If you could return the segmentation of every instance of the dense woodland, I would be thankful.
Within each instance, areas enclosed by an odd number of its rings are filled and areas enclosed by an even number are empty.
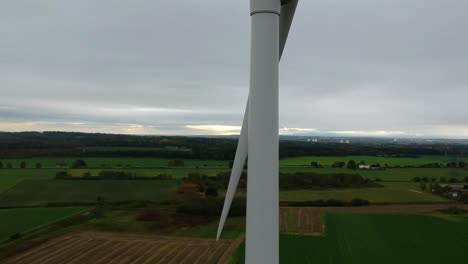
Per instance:
[[[12,133],[0,132],[0,158],[61,157],[148,157],[192,159],[233,160],[238,139],[234,137],[186,137],[164,136],[141,136],[106,134],[95,134],[60,132],[30,132]],[[468,146],[459,144],[448,145],[434,144],[399,144],[395,143],[351,144],[327,143],[317,143],[289,140],[281,140],[280,145],[280,158],[303,156],[334,156],[357,155],[389,155],[405,157],[424,155],[458,155],[468,153]],[[92,149],[96,147],[120,147],[124,148],[103,151]],[[125,149],[126,147],[143,148],[148,149]],[[189,151],[181,151],[177,149],[183,149]]]

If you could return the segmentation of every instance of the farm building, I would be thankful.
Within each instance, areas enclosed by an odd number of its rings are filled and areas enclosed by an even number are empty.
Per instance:
[[[447,192],[447,195],[449,199],[458,200],[465,196],[468,196],[468,188],[467,190],[464,186],[463,188],[459,187],[452,187],[452,189]]]

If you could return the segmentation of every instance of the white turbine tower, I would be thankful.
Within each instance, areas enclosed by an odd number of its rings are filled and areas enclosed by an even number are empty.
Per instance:
[[[279,61],[283,52],[298,2],[298,0],[250,0],[251,14],[251,56],[250,91],[231,175],[217,234],[217,239],[219,239],[229,211],[247,156],[249,157],[247,196],[246,239],[246,264],[279,264],[279,258],[279,120]]]

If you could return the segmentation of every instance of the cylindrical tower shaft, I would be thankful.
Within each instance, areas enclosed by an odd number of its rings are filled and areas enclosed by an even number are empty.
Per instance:
[[[248,170],[246,240],[246,264],[279,264],[279,259],[279,134],[279,124],[278,120],[279,104],[279,52],[279,21],[281,0],[251,0],[251,72],[249,100],[248,137]]]

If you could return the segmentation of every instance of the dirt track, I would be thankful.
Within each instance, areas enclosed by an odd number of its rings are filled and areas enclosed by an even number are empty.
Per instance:
[[[93,232],[84,232],[62,236],[5,261],[4,264],[56,264],[62,263],[73,264],[81,264],[85,263],[102,264],[114,263],[137,264],[163,263],[180,264],[185,263],[189,264],[196,263],[224,263],[224,260],[229,259],[225,255],[233,253],[230,247],[232,240],[223,240],[217,241],[210,239],[169,237]]]

